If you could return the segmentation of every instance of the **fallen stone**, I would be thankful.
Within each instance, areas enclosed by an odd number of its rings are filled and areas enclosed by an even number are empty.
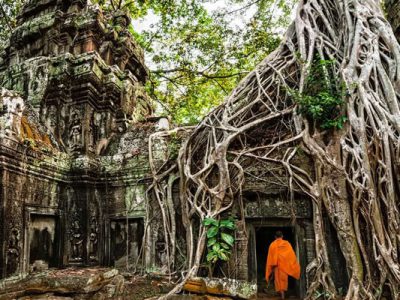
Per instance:
[[[74,299],[70,297],[56,296],[52,293],[47,293],[49,294],[45,294],[30,296],[25,296],[17,299],[20,300],[74,300]]]
[[[48,271],[32,275],[22,279],[0,281],[0,300],[22,299],[26,300],[31,299],[76,299],[77,295],[89,295],[94,296],[98,291],[99,295],[98,299],[114,299],[118,297],[122,294],[125,280],[122,275],[118,275],[118,271],[99,268],[97,269],[78,270],[72,269],[68,269],[60,271]],[[112,296],[108,297],[109,293]]]
[[[192,278],[187,281],[182,290],[189,292],[199,294],[207,294],[219,296],[227,296],[236,298],[247,299],[255,299],[257,295],[257,285],[249,283],[245,281],[238,280],[225,278],[209,278],[195,277],[197,278]]]

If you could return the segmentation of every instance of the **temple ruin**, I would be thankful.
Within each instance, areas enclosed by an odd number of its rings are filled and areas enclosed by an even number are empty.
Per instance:
[[[145,195],[152,178],[148,158],[148,140],[151,133],[171,129],[167,118],[153,116],[153,104],[143,88],[149,74],[144,62],[144,54],[129,31],[130,18],[120,11],[108,16],[88,0],[30,0],[18,17],[18,25],[0,56],[0,136],[0,278],[26,274],[45,268],[108,266],[138,270],[166,272],[168,261],[160,216],[156,206]],[[268,165],[257,164],[246,177],[243,192],[247,224],[238,224],[235,249],[227,268],[228,277],[247,281],[263,289],[265,256],[274,231],[280,229],[293,244],[302,265],[302,279],[291,286],[296,295],[303,297],[307,286],[306,266],[315,257],[311,200],[304,195],[295,195],[295,201],[290,200],[283,169],[280,178],[269,174]],[[332,244],[330,255],[336,284],[345,291],[344,259],[339,254],[336,234],[332,230],[332,234],[328,239]],[[177,212],[177,243],[182,251],[175,253],[176,268],[183,262],[185,250],[184,227],[179,220],[179,198],[172,199]],[[168,140],[158,139],[154,158],[161,163],[168,158],[169,146]]]
[[[153,109],[151,101],[144,91],[143,85],[147,79],[148,73],[143,61],[143,52],[133,39],[127,27],[131,20],[123,13],[105,17],[99,8],[84,1],[56,1],[42,0],[29,2],[18,17],[18,24],[0,58],[0,84],[3,88],[1,96],[1,183],[0,240],[2,244],[0,259],[0,277],[6,277],[20,273],[26,273],[33,269],[38,261],[44,262],[52,267],[115,264],[126,254],[133,260],[142,239],[144,207],[135,203],[142,203],[147,178],[146,151],[145,139],[158,125],[160,119],[151,118]],[[114,251],[112,247],[119,244],[126,246]]]

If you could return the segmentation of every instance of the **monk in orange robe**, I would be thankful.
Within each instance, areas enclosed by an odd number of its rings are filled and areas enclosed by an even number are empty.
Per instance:
[[[268,252],[266,268],[266,280],[268,284],[268,282],[272,273],[274,274],[274,280],[275,290],[281,295],[282,299],[285,299],[285,292],[288,288],[288,276],[290,275],[296,279],[300,279],[300,266],[297,260],[296,255],[291,245],[287,240],[283,240],[283,234],[281,231],[277,231],[275,235],[275,241],[271,243]]]

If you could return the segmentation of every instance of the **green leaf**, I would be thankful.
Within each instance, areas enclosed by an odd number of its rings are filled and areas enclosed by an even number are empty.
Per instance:
[[[213,238],[208,239],[207,246],[208,247],[210,247],[214,245],[217,241],[217,240],[215,237]]]
[[[218,259],[218,254],[216,252],[212,251],[210,251],[207,255],[206,260],[207,258],[207,262],[210,262],[215,263]]]
[[[233,221],[229,219],[228,220],[224,220],[220,221],[220,227],[228,228],[229,229],[233,230],[235,229],[235,225],[234,221]]]
[[[224,261],[228,261],[229,259],[228,255],[224,252],[219,252],[218,255],[219,258]]]
[[[229,244],[224,243],[220,243],[221,247],[227,250],[228,250],[232,247],[228,245]]]
[[[234,242],[234,237],[232,235],[225,233],[221,233],[221,237],[223,241],[225,241],[228,245],[233,246]]]
[[[204,226],[208,226],[212,225],[218,227],[218,221],[212,218],[206,218],[203,220],[203,224]]]
[[[220,251],[221,247],[219,243],[215,243],[212,247],[212,250],[218,253]]]
[[[209,238],[209,239],[214,237],[218,234],[219,230],[219,228],[214,226],[210,227],[207,231],[207,238]]]

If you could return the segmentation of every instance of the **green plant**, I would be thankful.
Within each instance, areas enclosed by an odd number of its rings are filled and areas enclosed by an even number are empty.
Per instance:
[[[303,93],[295,92],[291,92],[295,100],[299,105],[299,112],[308,118],[314,121],[322,128],[327,129],[332,128],[341,129],[347,120],[343,110],[344,104],[344,90],[343,85],[333,78],[335,78],[334,69],[334,60],[323,60],[317,55],[310,68]]]
[[[204,219],[203,224],[207,229],[207,255],[206,259],[209,264],[215,265],[219,261],[228,261],[235,241],[234,232],[236,228],[235,223],[235,219],[231,217],[227,219],[217,220],[213,218],[208,218]]]

